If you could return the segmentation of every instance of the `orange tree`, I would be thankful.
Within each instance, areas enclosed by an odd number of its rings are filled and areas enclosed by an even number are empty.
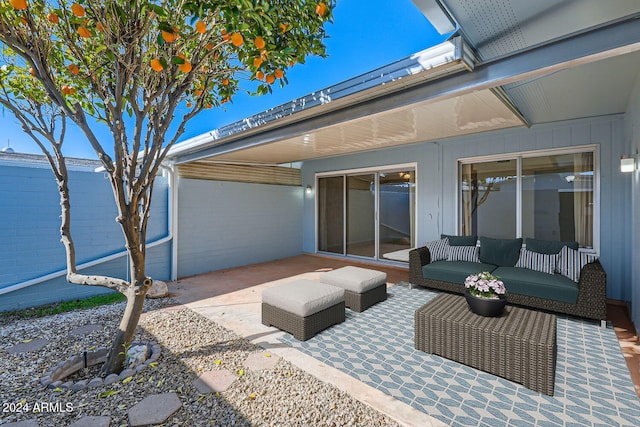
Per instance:
[[[128,298],[125,310],[101,374],[117,373],[122,369],[126,348],[131,342],[142,311],[145,295],[153,280],[145,275],[145,240],[154,179],[168,151],[183,133],[187,122],[204,109],[217,107],[230,100],[245,80],[253,80],[252,94],[270,93],[274,84],[286,84],[286,70],[310,55],[325,55],[324,24],[331,20],[334,0],[82,0],[72,3],[62,0],[11,0],[0,3],[0,103],[13,112],[24,131],[34,139],[47,157],[58,183],[62,210],[61,239],[66,251],[68,281],[75,284],[107,287],[123,293]],[[82,274],[77,271],[71,224],[68,179],[62,147],[69,119],[80,128],[108,174],[119,214],[116,220],[121,228],[130,263],[129,279]],[[107,126],[111,136],[108,144],[97,137],[97,126]]]

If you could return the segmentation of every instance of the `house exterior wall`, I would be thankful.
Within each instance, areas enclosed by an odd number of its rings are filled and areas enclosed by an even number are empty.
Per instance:
[[[627,196],[631,185],[625,181],[627,177],[619,172],[619,158],[624,152],[623,123],[625,118],[621,115],[603,117],[534,126],[530,128],[511,129],[384,150],[305,162],[303,166],[303,186],[315,186],[315,173],[417,162],[417,246],[438,238],[441,233],[452,234],[457,232],[457,160],[463,158],[550,149],[595,145],[599,147],[598,162],[600,178],[600,239],[599,252],[601,261],[608,275],[608,298],[631,301],[633,292],[630,283],[632,261],[628,254],[631,247],[631,207]],[[313,194],[305,196],[304,214],[303,251],[315,253],[315,203]]]
[[[0,289],[25,282],[66,268],[65,250],[60,242],[60,202],[55,179],[50,169],[41,165],[33,165],[0,163],[0,220],[4,226],[0,229],[0,261]],[[72,230],[79,265],[124,250],[124,238],[115,220],[117,213],[110,184],[101,172],[70,170],[70,186]],[[112,292],[105,288],[68,284],[63,276],[39,284],[0,295],[0,311],[17,309]],[[168,180],[162,176],[157,178],[147,240],[152,241],[166,236],[168,227]],[[147,251],[147,274],[155,279],[166,280],[170,278],[170,242]],[[125,256],[118,259],[81,271],[126,278],[128,273]]]
[[[302,217],[303,191],[302,187],[201,180],[180,178],[178,185],[178,277],[184,277],[221,269],[268,261],[302,254]]]
[[[629,183],[624,189],[626,195],[630,195],[631,227],[630,240],[627,247],[629,251],[632,268],[631,274],[629,278],[631,291],[632,311],[632,319],[637,329],[640,324],[640,165],[637,165],[635,172],[629,175],[628,179]],[[625,154],[636,154],[636,162],[640,161],[638,154],[640,151],[640,73],[631,92],[629,105],[626,110],[624,131],[625,147]]]

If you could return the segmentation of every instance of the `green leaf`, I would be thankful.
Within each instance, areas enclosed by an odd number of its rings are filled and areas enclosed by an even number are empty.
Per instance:
[[[119,393],[120,391],[113,390],[109,390],[98,394],[98,398],[106,398],[114,395]]]

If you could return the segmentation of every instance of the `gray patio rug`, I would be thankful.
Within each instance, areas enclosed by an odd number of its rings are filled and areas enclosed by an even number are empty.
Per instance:
[[[604,329],[591,322],[559,316],[557,326],[557,360],[554,397],[543,395],[518,384],[437,356],[414,350],[414,311],[439,293],[420,288],[412,290],[404,283],[389,288],[389,298],[359,314],[347,309],[347,319],[305,342],[299,342],[286,333],[283,342],[380,390],[450,425],[465,426],[640,426],[640,400],[636,394],[618,342],[612,329]],[[572,345],[567,347],[570,336]]]

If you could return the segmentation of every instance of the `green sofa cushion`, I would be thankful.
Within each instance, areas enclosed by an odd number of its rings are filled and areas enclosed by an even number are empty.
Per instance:
[[[552,275],[527,269],[512,267],[499,267],[491,273],[500,278],[504,283],[508,293],[512,293],[553,300],[561,301],[573,304],[577,303],[578,291],[578,284],[567,278],[559,274]]]
[[[527,238],[525,241],[526,249],[533,252],[544,254],[559,254],[563,247],[567,246],[571,249],[578,250],[579,244],[578,242],[564,242],[556,241],[542,240]]]
[[[441,239],[447,238],[450,246],[476,246],[477,242],[477,236],[457,236],[451,235],[441,234]]]
[[[459,283],[462,287],[467,276],[485,271],[491,272],[497,267],[494,265],[474,262],[456,261],[437,261],[439,262],[430,263],[422,267],[423,277],[428,279],[448,282]]]
[[[513,239],[495,239],[484,237],[480,237],[480,261],[484,263],[497,265],[498,266],[513,267],[519,259],[523,238]]]

